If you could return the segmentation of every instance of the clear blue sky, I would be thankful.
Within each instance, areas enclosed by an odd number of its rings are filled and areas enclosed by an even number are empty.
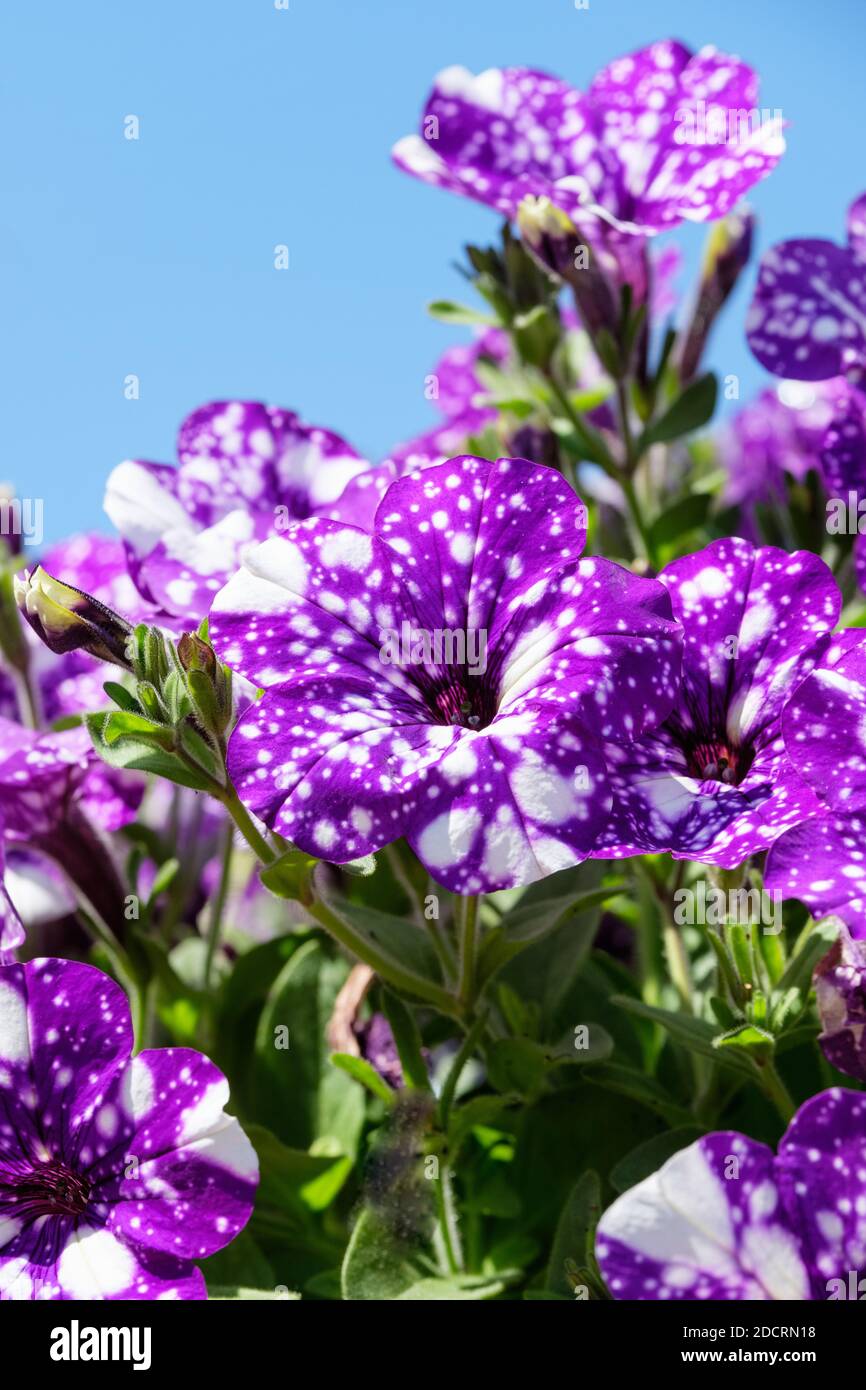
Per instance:
[[[104,476],[124,456],[173,461],[176,425],[186,411],[208,399],[233,395],[280,403],[342,432],[372,458],[432,422],[422,383],[437,353],[459,334],[426,318],[427,299],[463,293],[451,264],[464,241],[494,236],[497,220],[484,209],[415,182],[390,166],[393,140],[413,130],[432,77],[442,66],[528,65],[553,71],[582,86],[605,61],[657,38],[675,36],[694,47],[711,41],[752,61],[763,77],[761,106],[780,107],[789,122],[789,153],[752,200],[762,219],[760,245],[795,234],[840,235],[847,202],[865,187],[863,66],[866,20],[864,0],[653,0],[591,0],[588,12],[565,0],[295,0],[282,12],[269,0],[85,0],[82,4],[7,0],[0,19],[2,166],[2,476],[15,481],[22,495],[44,497],[47,540],[86,526],[110,529],[100,510]],[[741,339],[748,286],[742,286],[726,332],[715,341],[712,364],[756,388],[763,378]],[[290,270],[273,270],[274,244],[289,245]],[[122,122],[130,113],[140,118],[140,140],[125,140]],[[140,376],[140,400],[124,399],[124,377]],[[690,228],[682,239],[694,257],[701,232]]]

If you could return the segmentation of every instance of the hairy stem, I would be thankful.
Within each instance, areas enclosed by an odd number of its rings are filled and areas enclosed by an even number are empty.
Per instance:
[[[462,899],[462,910],[459,916],[459,973],[458,996],[459,1003],[467,1013],[471,1010],[475,996],[475,984],[478,914],[478,897],[468,896]]]

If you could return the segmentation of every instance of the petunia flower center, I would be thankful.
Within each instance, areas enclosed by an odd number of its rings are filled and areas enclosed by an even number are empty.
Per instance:
[[[58,1160],[37,1164],[20,1174],[0,1174],[0,1203],[9,1214],[32,1219],[42,1216],[79,1216],[83,1214],[90,1200],[91,1184],[87,1178],[75,1172]]]
[[[457,669],[444,679],[432,683],[424,692],[425,701],[435,722],[475,730],[483,729],[493,721],[497,711],[498,700],[495,686],[482,675],[473,675],[464,669]]]
[[[748,773],[754,758],[753,750],[747,747],[732,747],[728,742],[711,740],[698,743],[687,750],[688,770],[691,776],[702,781],[713,780],[729,785],[739,785]]]

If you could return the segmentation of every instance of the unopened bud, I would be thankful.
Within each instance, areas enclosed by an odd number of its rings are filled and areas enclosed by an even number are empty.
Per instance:
[[[14,591],[19,610],[32,628],[51,651],[60,654],[79,649],[87,652],[99,659],[132,669],[128,646],[133,630],[132,625],[92,596],[51,576],[40,565],[33,570],[14,577]]]
[[[697,299],[689,326],[684,336],[679,363],[679,374],[682,382],[687,382],[694,377],[700,364],[711,329],[721,309],[733,290],[750,257],[755,218],[751,212],[744,210],[737,213],[733,213],[714,224],[708,236]]]

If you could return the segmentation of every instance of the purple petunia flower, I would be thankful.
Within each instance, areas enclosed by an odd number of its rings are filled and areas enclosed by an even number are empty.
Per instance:
[[[862,514],[866,491],[866,396],[859,388],[846,384],[835,394],[833,414],[823,438],[820,457],[825,486],[831,501],[828,505],[827,528],[831,534],[847,534],[855,530],[854,558],[856,575],[861,589],[866,591],[866,521]]]
[[[838,635],[839,659],[828,665],[825,661],[801,684],[784,710],[782,728],[788,760],[816,795],[821,814],[788,832],[773,848],[766,867],[766,888],[804,901],[816,916],[839,913],[858,939],[866,936],[866,734],[866,641],[862,629],[850,629]]]
[[[390,1024],[384,1014],[374,1013],[367,1021],[353,1023],[353,1031],[360,1048],[361,1056],[372,1065],[378,1074],[394,1089],[402,1089],[404,1082],[402,1066]],[[425,1060],[429,1060],[425,1050]]]
[[[860,587],[866,591],[866,520],[861,515],[861,505],[866,497],[866,394],[841,376],[818,382],[784,381],[776,391],[764,391],[754,402],[744,408],[722,432],[719,439],[719,456],[729,475],[726,501],[743,506],[774,499],[786,506],[784,476],[801,482],[810,470],[817,470],[828,498],[826,524],[829,535],[856,533],[853,557]]]
[[[0,1299],[205,1299],[205,1281],[193,1262],[226,1246],[250,1218],[259,1170],[255,1152],[236,1120],[225,1114],[228,1082],[206,1057],[186,1048],[143,1051],[131,1060],[133,1038],[126,996],[118,986],[94,967],[60,960],[44,959],[0,970]]]
[[[681,1300],[804,1301],[857,1297],[857,1273],[866,1269],[866,1095],[835,1088],[810,1098],[799,1110],[774,1153],[767,1146],[737,1132],[710,1133],[673,1156],[657,1173],[623,1193],[602,1216],[597,1232],[596,1253],[608,1287],[616,1299],[639,1301]],[[853,1273],[855,1293],[849,1293]]]
[[[315,518],[252,551],[212,606],[211,637],[224,660],[264,687],[266,696],[245,714],[230,741],[229,767],[240,796],[257,816],[312,854],[338,863],[362,856],[404,835],[435,877],[450,889],[469,893],[522,884],[578,861],[588,853],[611,806],[601,739],[630,740],[658,724],[670,710],[679,674],[678,637],[664,589],[603,559],[579,559],[585,542],[585,511],[559,473],[521,460],[462,457],[409,475],[391,486],[378,508],[374,533]]]
[[[819,963],[814,976],[817,1006],[822,1026],[819,1042],[828,1061],[840,1071],[866,1083],[866,944],[853,938],[843,923],[838,938],[825,958]]]
[[[116,467],[108,479],[105,508],[127,545],[131,573],[142,595],[164,614],[197,622],[206,615],[213,595],[235,570],[244,547],[333,504],[349,480],[369,465],[338,434],[305,424],[293,412],[255,402],[223,401],[206,404],[184,419],[178,434],[178,467],[132,460]]]
[[[760,362],[775,375],[813,381],[848,374],[861,381],[866,370],[866,194],[862,194],[848,211],[848,244],[844,248],[823,239],[795,239],[773,246],[761,260],[755,294],[747,320],[747,336],[751,349]]]
[[[674,614],[685,631],[682,687],[674,709],[659,729],[630,745],[609,745],[605,753],[612,778],[613,812],[594,854],[604,858],[662,851],[730,868],[767,846],[785,830],[821,810],[814,792],[787,760],[779,722],[786,699],[819,661],[830,662],[842,652],[828,637],[839,617],[840,595],[828,567],[810,551],[788,553],[774,547],[755,548],[743,539],[724,539],[669,565],[659,577],[671,594]]]
[[[110,922],[123,904],[123,893],[101,839],[93,827],[116,829],[134,816],[142,791],[138,780],[130,786],[110,780],[111,770],[98,763],[88,733],[81,727],[59,732],[36,733],[0,716],[0,837],[7,851],[20,849],[46,856],[65,870],[72,881],[87,891],[93,904]],[[0,942],[0,948],[8,951],[21,943],[20,925],[13,918]]]
[[[785,149],[780,118],[759,119],[757,74],[740,60],[709,46],[694,54],[679,42],[663,41],[616,60],[598,74],[585,95],[549,74],[524,68],[489,69],[476,76],[460,66],[439,73],[422,116],[421,135],[401,139],[393,151],[396,164],[421,180],[479,200],[512,219],[526,196],[544,197],[579,226],[590,214],[598,231],[603,226],[627,234],[653,234],[688,220],[702,221],[724,217],[747,191],[774,168]],[[751,118],[729,130],[731,111]]]
[[[847,383],[834,379],[827,383],[807,384],[785,380],[776,390],[766,389],[736,414],[720,433],[718,443],[719,459],[728,476],[724,502],[729,505],[747,506],[776,497],[786,506],[784,483],[786,476],[800,483],[811,469],[819,469],[825,437],[835,414],[840,393],[849,394]]]

